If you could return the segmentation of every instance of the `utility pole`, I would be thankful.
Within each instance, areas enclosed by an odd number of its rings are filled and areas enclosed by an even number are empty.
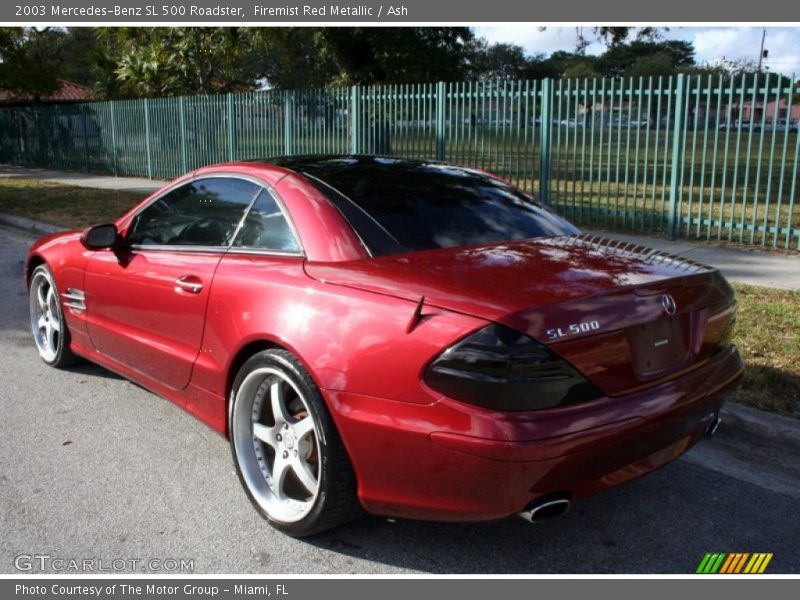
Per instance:
[[[766,33],[766,28],[763,28],[762,33],[762,37],[759,55],[758,66],[757,72],[760,73],[762,69],[762,61],[764,57],[764,49]]]

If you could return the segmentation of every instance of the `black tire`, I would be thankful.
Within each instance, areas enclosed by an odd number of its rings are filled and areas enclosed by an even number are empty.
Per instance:
[[[259,352],[247,360],[237,374],[232,387],[229,410],[229,437],[234,464],[241,484],[254,507],[275,528],[293,537],[303,537],[313,535],[346,523],[360,514],[361,510],[356,493],[356,479],[347,453],[318,387],[301,363],[289,352],[278,348]],[[264,443],[254,436],[253,420],[264,420],[253,416],[257,411],[255,402],[264,402],[276,382],[287,389],[286,396],[298,394],[292,401],[296,407],[300,401],[307,409],[300,420],[310,416],[313,421],[314,430],[306,435],[306,442],[310,445],[312,436],[317,441],[315,460],[317,490],[313,499],[304,502],[306,512],[296,519],[282,518],[274,484],[267,480],[267,475],[254,470],[254,452],[250,446],[261,446],[263,451],[257,465],[274,477],[279,447],[271,444],[284,443],[280,448],[289,448],[289,435],[284,435],[283,442]],[[278,418],[273,415],[271,431],[278,431],[277,439],[281,440]],[[260,393],[261,401],[251,399],[252,391],[257,387],[256,398]],[[296,442],[295,457],[301,445],[299,436]],[[274,453],[272,467],[267,452]],[[272,403],[269,410],[274,412]]]
[[[70,333],[64,315],[60,295],[50,269],[43,264],[36,267],[30,277],[29,296],[29,310],[31,322],[31,329],[41,358],[48,365],[57,368],[63,368],[73,365],[82,360],[70,350]],[[36,296],[38,292],[38,286],[45,281],[52,288],[54,296],[52,305],[44,311],[50,320],[56,322],[58,326],[57,334],[51,339],[56,339],[54,352],[50,344],[42,342],[43,332],[37,326],[34,303],[38,303]]]

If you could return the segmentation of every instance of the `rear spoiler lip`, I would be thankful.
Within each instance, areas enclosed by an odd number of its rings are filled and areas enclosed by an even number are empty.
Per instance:
[[[682,256],[651,248],[643,244],[622,241],[596,234],[586,233],[567,237],[568,245],[578,245],[596,250],[629,257],[635,257],[652,264],[666,264],[690,274],[713,271],[718,269]]]

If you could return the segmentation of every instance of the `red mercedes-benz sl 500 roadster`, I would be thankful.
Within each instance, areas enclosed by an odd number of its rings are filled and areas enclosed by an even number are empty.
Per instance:
[[[587,235],[511,184],[476,170],[432,162],[378,157],[291,157],[215,165],[189,173],[152,195],[116,222],[45,237],[32,246],[26,264],[31,327],[40,356],[49,366],[64,367],[81,357],[104,366],[177,403],[228,438],[241,483],[254,506],[275,527],[294,536],[310,535],[345,522],[363,510],[385,516],[441,520],[490,520],[519,514],[533,521],[563,513],[574,500],[636,478],[675,459],[717,426],[719,409],[740,381],[744,366],[731,339],[737,307],[733,291],[719,271],[676,256]]]

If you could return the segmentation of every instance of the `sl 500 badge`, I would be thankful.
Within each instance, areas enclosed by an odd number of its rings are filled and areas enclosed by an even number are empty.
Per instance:
[[[566,336],[589,332],[598,330],[600,327],[599,321],[594,320],[579,323],[569,324],[563,328],[559,327],[547,330],[546,334],[549,340],[554,340]]]

